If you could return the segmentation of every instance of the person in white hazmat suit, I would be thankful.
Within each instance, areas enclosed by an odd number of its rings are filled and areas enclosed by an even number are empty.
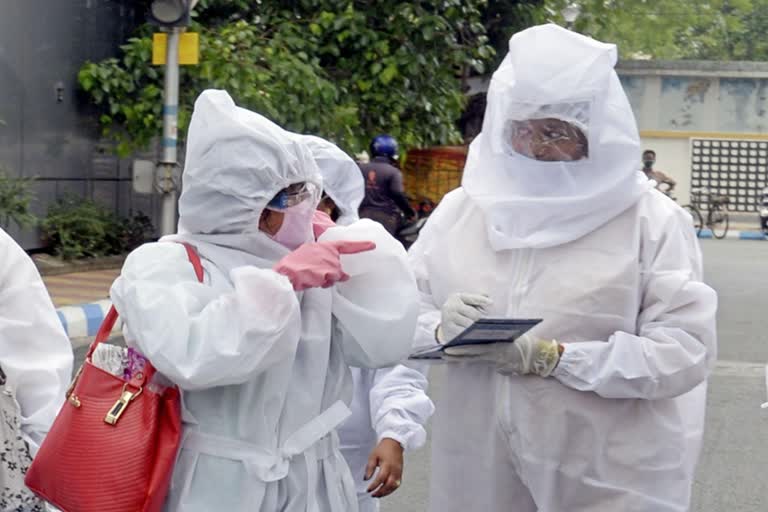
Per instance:
[[[358,213],[359,206],[365,196],[365,185],[357,163],[348,155],[334,144],[320,137],[309,135],[301,135],[298,139],[309,148],[322,176],[323,184],[323,196],[330,200],[328,205],[333,212],[325,211],[330,215],[335,212],[334,221],[337,225],[348,226],[360,220]]]
[[[21,435],[29,447],[30,453],[34,456],[63,404],[66,391],[72,376],[73,356],[71,343],[57,315],[47,290],[33,262],[20,246],[5,231],[0,229],[0,259],[2,266],[0,273],[0,368],[5,375],[7,386],[13,390],[20,409]]]
[[[409,253],[424,302],[417,337],[418,345],[447,342],[480,317],[540,318],[544,321],[515,342],[452,350],[433,423],[431,512],[467,511],[564,512],[682,512],[688,509],[692,479],[702,437],[707,378],[716,356],[716,293],[702,282],[702,260],[690,217],[672,201],[653,189],[635,166],[641,147],[633,113],[614,70],[617,48],[550,24],[527,29],[512,37],[507,56],[492,77],[482,133],[471,144],[461,187],[444,198]]]
[[[400,486],[403,470],[403,452],[421,448],[426,442],[425,424],[434,411],[434,405],[426,393],[428,382],[425,376],[426,368],[410,364],[381,369],[351,368],[354,387],[351,415],[338,429],[342,453],[349,465],[356,488],[360,512],[374,512],[379,510],[379,498],[389,495]],[[341,225],[349,225],[359,221],[357,212],[365,192],[363,178],[355,161],[335,145],[319,137],[303,136],[301,140],[309,147],[322,175],[324,192],[332,199],[340,214],[335,223]]]
[[[409,354],[418,313],[418,295],[404,249],[372,222],[328,229],[317,243],[312,240],[312,216],[319,199],[321,178],[308,148],[261,115],[237,107],[225,91],[207,90],[197,99],[189,130],[183,188],[179,203],[179,234],[139,248],[130,255],[110,294],[125,322],[126,343],[139,349],[162,373],[182,388],[184,433],[166,509],[177,511],[347,512],[357,510],[355,490],[347,464],[339,452],[335,428],[348,417],[352,386],[348,366],[374,367],[391,365]],[[202,258],[206,282],[198,281],[179,240],[193,244]]]

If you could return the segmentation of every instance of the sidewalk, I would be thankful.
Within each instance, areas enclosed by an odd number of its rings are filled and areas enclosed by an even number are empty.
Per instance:
[[[726,238],[729,239],[752,240],[768,240],[768,239],[762,232],[758,223],[746,221],[743,216],[735,216],[737,220],[730,222],[729,229]],[[699,235],[699,238],[706,239],[710,239],[714,238],[711,230],[704,228]]]
[[[108,297],[111,285],[120,272],[120,268],[105,270],[96,270],[54,275],[44,275],[43,279],[54,304],[57,308],[57,312],[66,332],[71,339],[94,336],[102,322],[111,304]]]
[[[92,302],[109,298],[109,288],[120,272],[120,268],[108,270],[97,270],[55,275],[44,275],[43,280],[56,307],[66,306]]]

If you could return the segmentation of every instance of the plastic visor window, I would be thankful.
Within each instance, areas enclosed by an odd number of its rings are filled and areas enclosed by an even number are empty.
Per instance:
[[[295,191],[284,189],[282,190],[268,203],[267,208],[275,210],[284,210],[300,204],[313,196],[314,192],[314,188],[309,184],[305,184],[303,187]]]
[[[506,152],[533,159],[542,159],[552,161],[564,161],[587,160],[589,152],[589,130],[591,101],[576,101],[572,103],[547,104],[513,103],[508,106],[503,133],[503,145]]]

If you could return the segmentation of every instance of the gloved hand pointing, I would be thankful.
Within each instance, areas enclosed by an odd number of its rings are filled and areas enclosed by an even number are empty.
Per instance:
[[[350,278],[341,268],[340,254],[354,254],[369,251],[376,248],[375,243],[370,241],[332,241],[306,243],[280,260],[274,267],[275,271],[288,277],[296,291],[319,287],[327,288],[338,282],[346,281]]]
[[[456,293],[449,296],[442,308],[441,313],[441,322],[436,334],[437,340],[441,343],[447,343],[460,334],[475,322],[481,318],[487,315],[487,309],[494,303],[491,299],[483,295],[466,293]]]

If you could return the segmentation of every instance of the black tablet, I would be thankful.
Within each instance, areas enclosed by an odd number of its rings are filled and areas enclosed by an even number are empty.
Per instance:
[[[463,332],[444,346],[449,347],[476,344],[483,344],[501,342],[512,342],[533,327],[542,321],[541,319],[502,319],[486,318],[477,321]]]
[[[539,319],[511,319],[485,318],[477,321],[451,341],[444,345],[430,347],[416,351],[409,358],[414,359],[440,359],[442,351],[448,347],[456,347],[470,345],[506,342],[512,342],[543,320]]]

